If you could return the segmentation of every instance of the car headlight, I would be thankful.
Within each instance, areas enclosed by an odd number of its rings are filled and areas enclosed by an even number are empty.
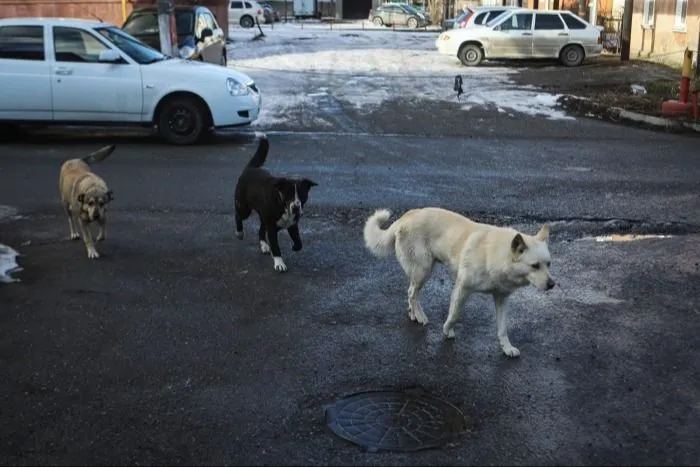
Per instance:
[[[236,80],[232,78],[227,78],[226,83],[227,88],[229,93],[233,96],[241,96],[249,94],[250,91],[248,87]]]
[[[179,49],[180,58],[187,59],[189,58],[195,53],[196,49],[190,46],[186,45]]]

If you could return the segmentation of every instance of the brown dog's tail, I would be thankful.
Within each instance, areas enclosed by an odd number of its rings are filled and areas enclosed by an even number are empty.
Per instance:
[[[86,163],[90,165],[101,162],[108,158],[115,149],[117,145],[110,145],[102,148],[81,159]]]
[[[246,168],[257,168],[262,167],[266,160],[267,155],[269,150],[269,142],[266,135],[263,133],[257,133],[260,139],[258,147],[254,155],[247,164]]]

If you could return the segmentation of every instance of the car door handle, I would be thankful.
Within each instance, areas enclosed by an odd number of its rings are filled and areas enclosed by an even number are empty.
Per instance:
[[[523,36],[532,36],[532,33],[526,32],[522,33]]]
[[[63,67],[59,67],[55,69],[55,74],[63,76],[72,75],[73,71],[74,70],[69,68]]]
[[[559,33],[558,36],[569,36],[569,34],[564,32],[565,33]]]

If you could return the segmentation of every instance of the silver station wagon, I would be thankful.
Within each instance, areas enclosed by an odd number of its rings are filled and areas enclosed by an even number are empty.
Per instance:
[[[522,8],[513,9],[481,26],[448,30],[440,34],[435,43],[439,53],[458,57],[464,66],[477,66],[485,59],[557,59],[566,66],[580,66],[586,58],[599,56],[602,51],[602,27],[594,26],[569,11],[545,11]]]

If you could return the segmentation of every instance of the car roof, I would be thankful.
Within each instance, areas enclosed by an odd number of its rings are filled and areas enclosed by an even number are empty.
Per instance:
[[[0,26],[27,26],[50,25],[69,26],[83,28],[89,28],[109,26],[115,26],[111,23],[107,22],[101,22],[95,19],[70,18],[58,17],[24,17],[22,18],[6,18],[0,19]]]
[[[192,11],[203,10],[210,11],[208,8],[202,5],[177,5],[173,8],[176,12],[181,11]],[[150,6],[143,6],[135,8],[131,13],[140,12],[157,12],[158,7],[154,5],[153,6],[149,5]]]

